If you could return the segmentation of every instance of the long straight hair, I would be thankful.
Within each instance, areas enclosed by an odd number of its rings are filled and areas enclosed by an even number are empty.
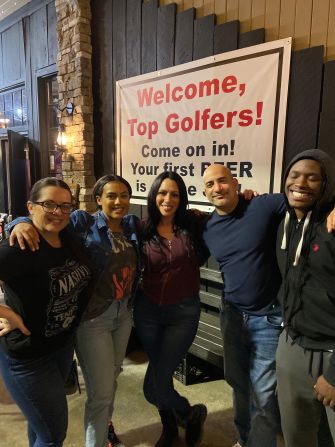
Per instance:
[[[167,171],[160,174],[155,178],[148,194],[147,205],[148,216],[144,230],[144,240],[149,240],[158,234],[157,231],[157,227],[161,219],[161,214],[156,204],[156,198],[161,185],[166,178],[176,182],[179,192],[180,202],[174,218],[174,225],[176,229],[189,230],[189,226],[188,222],[187,213],[188,199],[186,187],[184,182],[180,175],[174,172]]]
[[[208,257],[208,252],[204,245],[202,234],[205,223],[205,219],[192,214],[187,211],[188,203],[188,197],[185,184],[181,176],[177,173],[168,171],[160,174],[156,177],[150,189],[147,200],[148,210],[148,216],[144,224],[142,236],[143,242],[154,240],[152,241],[157,241],[158,236],[157,227],[161,219],[161,214],[156,204],[156,198],[161,185],[164,180],[169,179],[176,182],[179,192],[180,203],[174,217],[174,226],[176,231],[184,231],[189,235],[190,248],[192,247],[198,259],[199,265],[201,265]]]

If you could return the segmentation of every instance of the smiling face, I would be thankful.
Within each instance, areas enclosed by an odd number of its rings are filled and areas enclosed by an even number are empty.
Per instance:
[[[205,187],[204,192],[206,197],[215,207],[218,214],[223,215],[232,212],[238,204],[238,193],[237,195],[238,181],[232,175],[229,169],[219,164],[212,164],[205,170],[203,178]]]
[[[285,192],[290,206],[294,208],[298,219],[302,219],[315,204],[320,197],[323,186],[323,179],[321,167],[318,161],[308,159],[302,159],[293,164],[290,170],[285,183]]]
[[[130,201],[130,195],[128,189],[124,184],[120,182],[112,181],[104,185],[101,196],[97,196],[96,199],[97,203],[101,208],[105,215],[109,220],[116,220],[121,221],[124,216],[128,213]]]
[[[66,227],[69,222],[70,215],[62,213],[59,207],[53,212],[46,212],[40,204],[29,201],[27,205],[30,214],[34,225],[42,234],[57,234]],[[41,189],[37,201],[42,202],[50,201],[56,203],[57,205],[66,204],[72,204],[72,198],[70,192],[63,188],[56,186],[47,186]]]
[[[156,205],[162,217],[167,218],[173,218],[175,214],[178,209],[180,202],[180,196],[179,189],[177,183],[173,180],[166,178],[162,182],[157,193],[156,198]]]

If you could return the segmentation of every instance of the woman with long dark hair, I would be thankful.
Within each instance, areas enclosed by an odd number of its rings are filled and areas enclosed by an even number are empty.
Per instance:
[[[0,305],[0,370],[8,390],[28,421],[29,447],[61,447],[66,436],[68,418],[67,405],[64,385],[72,364],[74,348],[74,333],[88,300],[88,285],[91,275],[90,268],[80,244],[68,233],[67,227],[73,206],[71,191],[66,183],[56,178],[45,178],[34,184],[27,205],[32,222],[39,235],[40,249],[34,252],[28,249],[23,251],[16,245],[11,248],[5,240],[0,247],[0,278],[3,282],[6,306]]]
[[[201,225],[200,219],[187,211],[188,200],[185,184],[180,176],[173,172],[164,172],[154,180],[148,196],[148,218],[143,224],[142,238],[143,236],[142,280],[139,295],[135,302],[134,317],[137,334],[149,358],[149,363],[144,382],[144,393],[147,400],[158,408],[163,426],[163,431],[155,447],[169,447],[173,445],[178,436],[178,424],[185,427],[185,444],[190,447],[198,445],[201,435],[202,427],[207,415],[207,408],[202,404],[191,406],[187,399],[179,394],[173,387],[173,373],[193,342],[197,330],[200,313],[200,302],[199,297],[200,277],[199,268],[202,262]]]

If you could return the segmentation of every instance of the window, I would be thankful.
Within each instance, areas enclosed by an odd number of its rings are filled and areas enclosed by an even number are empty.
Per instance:
[[[25,126],[27,126],[27,101],[25,89],[23,86],[14,90],[0,93],[0,128],[15,128]]]

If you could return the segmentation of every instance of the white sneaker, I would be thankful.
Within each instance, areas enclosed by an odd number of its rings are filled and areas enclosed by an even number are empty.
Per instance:
[[[237,442],[231,447],[242,447],[239,442]]]

